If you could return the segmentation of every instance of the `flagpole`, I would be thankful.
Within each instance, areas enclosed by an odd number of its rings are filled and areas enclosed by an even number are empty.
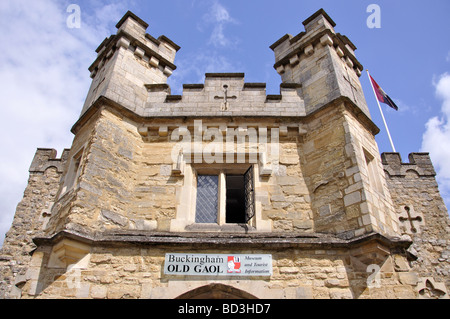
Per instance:
[[[368,69],[366,69],[369,80],[370,83],[374,94],[383,120],[387,133],[392,149],[394,153],[396,152],[391,136],[389,130],[381,107],[378,99],[372,82],[370,76]]]

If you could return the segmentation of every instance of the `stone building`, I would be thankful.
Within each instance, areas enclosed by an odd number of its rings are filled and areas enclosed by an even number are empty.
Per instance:
[[[321,9],[303,22],[305,30],[294,36],[287,34],[270,46],[275,55],[275,68],[281,77],[280,95],[266,95],[265,83],[247,83],[243,73],[207,73],[204,83],[184,84],[182,95],[172,95],[167,79],[176,69],[174,58],[180,47],[164,35],[156,38],[146,33],[148,25],[130,11],[117,23],[118,33],[104,40],[97,49],[98,56],[90,67],[92,83],[80,116],[73,127],[74,143],[58,159],[53,149],[38,149],[31,165],[29,181],[0,254],[0,297],[5,298],[387,298],[448,298],[450,262],[449,218],[435,179],[435,171],[427,153],[413,153],[405,164],[397,153],[383,153],[381,157],[374,136],[380,131],[371,119],[359,80],[363,67],[355,56],[355,45],[345,36],[335,32],[333,20]]]

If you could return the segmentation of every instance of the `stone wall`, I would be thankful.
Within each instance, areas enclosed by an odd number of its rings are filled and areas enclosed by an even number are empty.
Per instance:
[[[72,156],[82,151],[81,169],[77,181],[72,188],[60,193],[55,208],[55,213],[45,232],[50,235],[65,229],[84,229],[90,232],[118,229],[127,230],[170,231],[174,220],[182,218],[190,208],[185,201],[192,201],[191,195],[182,195],[186,184],[190,185],[187,177],[189,168],[182,174],[173,172],[174,161],[171,155],[179,140],[172,140],[173,133],[184,127],[194,139],[194,120],[135,118],[114,107],[105,105],[99,107],[97,113],[78,131],[74,140]],[[302,175],[299,157],[299,145],[301,138],[299,131],[299,123],[291,119],[275,124],[272,120],[239,118],[231,119],[209,119],[205,118],[201,120],[204,128],[220,128],[224,138],[227,130],[241,128],[245,131],[249,125],[261,135],[273,126],[282,131],[279,140],[280,158],[273,175],[269,177],[257,177],[256,203],[261,206],[261,219],[273,222],[273,231],[313,230],[309,191]],[[210,169],[216,168],[216,174],[220,169],[235,167],[233,163],[213,164]],[[237,140],[230,142],[236,148]],[[258,163],[251,163],[246,159],[247,166]],[[186,231],[185,226],[176,231]],[[206,140],[202,147],[208,146]]]
[[[378,149],[374,138],[377,128],[355,115],[353,103],[347,99],[338,99],[305,119],[304,123],[307,133],[299,144],[302,172],[308,185],[314,216],[315,231],[322,232],[329,232],[350,238],[374,231],[391,236],[396,236],[398,229],[397,222],[392,218],[393,212],[392,202],[382,172],[381,162],[378,156]]]
[[[4,243],[0,252],[0,276],[3,282],[0,286],[0,299],[17,297],[20,292],[16,287],[21,287],[27,279],[26,274],[31,257],[32,252],[36,247],[32,241],[33,238],[41,234],[51,216],[51,210],[55,201],[60,185],[61,176],[67,161],[69,150],[65,150],[60,159],[56,158],[56,151],[52,149],[38,149],[35,155],[29,170],[29,179],[22,201],[18,204],[11,229],[7,232]]]
[[[400,226],[401,234],[412,237],[413,243],[409,251],[413,260],[411,264],[413,269],[419,275],[418,286],[423,288],[422,294],[426,294],[426,280],[429,279],[429,290],[435,297],[439,295],[439,291],[447,293],[450,289],[450,221],[447,209],[439,192],[438,185],[435,178],[436,174],[428,153],[410,153],[409,158],[409,163],[403,163],[399,153],[382,153],[382,159],[388,185],[395,207]]]
[[[205,84],[184,84],[182,95],[170,95],[168,86],[154,85],[145,85],[149,91],[148,99],[142,115],[154,117],[181,116],[251,116],[255,114],[262,116],[301,116],[306,114],[303,100],[298,94],[296,89],[302,85],[292,83],[280,85],[280,95],[266,95],[266,83],[244,83],[244,73],[206,73]]]
[[[310,231],[334,233],[350,238],[377,230],[384,234],[396,233],[396,223],[392,224],[389,216],[392,209],[388,192],[375,192],[367,172],[364,150],[376,155],[377,149],[371,131],[373,127],[355,118],[353,113],[354,105],[348,99],[338,99],[309,117],[293,117],[279,118],[276,123],[263,117],[217,118],[200,118],[203,130],[213,127],[220,132],[225,141],[226,132],[237,129],[245,133],[248,128],[252,128],[259,139],[274,127],[279,133],[276,143],[279,153],[273,164],[273,171],[268,175],[259,174],[256,185],[256,204],[261,213],[260,220],[268,223],[267,231],[287,232],[294,231]],[[88,228],[92,231],[115,229],[170,231],[175,219],[186,219],[184,226],[177,227],[177,231],[185,231],[192,217],[192,195],[183,185],[195,187],[195,166],[186,165],[186,174],[173,172],[173,151],[180,140],[173,138],[175,131],[183,129],[195,140],[195,119],[169,118],[142,118],[127,112],[111,102],[104,101],[98,105],[98,111],[77,132],[72,149],[73,155],[82,151],[81,169],[76,185],[60,195],[55,207],[57,212],[48,225],[64,222],[62,227],[49,227],[48,234],[73,227]],[[218,174],[220,169],[233,169],[233,163],[227,163],[223,157],[224,164],[206,164]],[[264,167],[261,157],[261,144],[256,155],[257,163],[250,163],[248,157],[245,163],[256,165],[260,173]],[[376,172],[381,172],[380,160],[374,157]],[[235,148],[238,142],[235,138],[231,144]],[[386,185],[381,177],[379,185]],[[249,153],[248,145],[242,151]],[[208,145],[205,140],[201,147]]]
[[[61,188],[54,206],[54,213],[46,229],[46,234],[50,235],[66,229],[94,232],[117,227],[130,227],[129,214],[132,214],[131,205],[133,198],[135,183],[138,174],[134,160],[138,153],[140,138],[136,127],[130,128],[128,121],[110,113],[99,111],[94,117],[90,119],[82,129],[78,131],[72,146],[71,161],[78,153],[80,157],[78,174],[74,183],[66,188]],[[65,182],[69,178],[70,168],[66,168],[64,175]]]
[[[311,237],[307,239],[286,239],[287,247],[280,241],[274,245],[276,240],[264,239],[257,245],[258,237],[244,244],[235,242],[232,250],[223,243],[213,249],[204,234],[200,234],[195,238],[196,246],[170,243],[150,247],[145,244],[136,244],[128,245],[124,241],[119,247],[115,244],[110,245],[105,242],[101,245],[92,243],[85,256],[78,262],[67,267],[57,259],[55,249],[42,243],[33,256],[30,279],[24,287],[23,298],[88,298],[101,299],[108,298],[143,299],[174,298],[200,287],[215,283],[229,286],[258,298],[283,299],[327,298],[336,299],[365,298],[416,298],[417,294],[412,283],[407,280],[408,270],[402,267],[406,262],[404,255],[394,253],[369,270],[368,266],[355,257],[349,242],[334,242],[335,248],[326,248],[327,237]],[[165,252],[194,253],[215,253],[233,254],[238,247],[241,253],[263,254],[272,253],[273,275],[268,279],[264,277],[220,278],[212,276],[199,276],[194,279],[188,277],[168,275],[163,272]]]

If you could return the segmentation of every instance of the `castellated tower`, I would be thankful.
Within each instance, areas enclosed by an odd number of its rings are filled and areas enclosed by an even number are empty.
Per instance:
[[[117,24],[118,32],[103,41],[97,49],[98,57],[89,68],[93,80],[82,111],[83,115],[97,99],[102,96],[118,103],[130,110],[136,112],[142,112],[145,107],[148,95],[145,84],[166,84],[168,78],[177,67],[173,64],[177,50],[181,48],[165,36],[161,36],[157,39],[146,33],[148,24],[129,11]]]
[[[363,67],[355,55],[356,46],[346,37],[336,32],[333,21],[322,8],[303,22],[304,31],[295,36],[287,34],[270,46],[275,55],[274,67],[281,77],[280,94],[266,94],[266,83],[246,83],[244,73],[206,73],[204,83],[184,84],[182,95],[172,95],[166,79],[176,70],[175,54],[181,48],[165,36],[155,38],[147,33],[148,24],[129,11],[117,25],[118,33],[104,40],[97,50],[98,56],[90,67],[92,83],[79,118],[72,128],[74,141],[58,160],[54,150],[39,148],[30,168],[30,180],[0,254],[1,298],[8,298],[322,298],[448,298],[449,248],[449,219],[435,180],[435,173],[428,154],[412,153],[408,163],[403,163],[398,153],[384,153],[381,157],[374,136],[380,131],[371,119],[359,79]]]
[[[379,153],[374,136],[380,130],[372,123],[359,80],[363,66],[356,60],[354,52],[355,47],[347,37],[334,33],[335,22],[322,10],[320,10],[303,22],[306,32],[302,32],[294,37],[288,34],[277,41],[271,47],[275,54],[275,68],[281,76],[283,83],[294,83],[298,85],[297,92],[304,102],[308,128],[299,153],[303,160],[303,165],[311,191],[315,229],[351,237],[374,231],[387,235],[395,235],[398,230],[398,222],[395,216],[390,197],[382,173],[381,163],[378,159]]]
[[[330,102],[340,97],[347,97],[358,106],[361,111],[370,118],[369,112],[359,80],[363,67],[356,58],[355,53],[356,47],[347,37],[335,32],[334,28],[337,24],[322,10],[320,10],[303,22],[306,31],[302,32],[295,36],[287,34],[274,43],[271,47],[275,54],[275,63],[274,67],[280,75],[284,83],[297,83],[302,84],[300,92],[305,102],[307,113],[311,113]]]

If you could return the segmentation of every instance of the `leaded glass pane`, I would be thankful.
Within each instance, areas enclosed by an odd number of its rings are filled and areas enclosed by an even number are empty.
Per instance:
[[[217,175],[198,175],[197,182],[197,188],[196,211],[196,223],[217,223],[218,219],[218,184],[219,180]]]

